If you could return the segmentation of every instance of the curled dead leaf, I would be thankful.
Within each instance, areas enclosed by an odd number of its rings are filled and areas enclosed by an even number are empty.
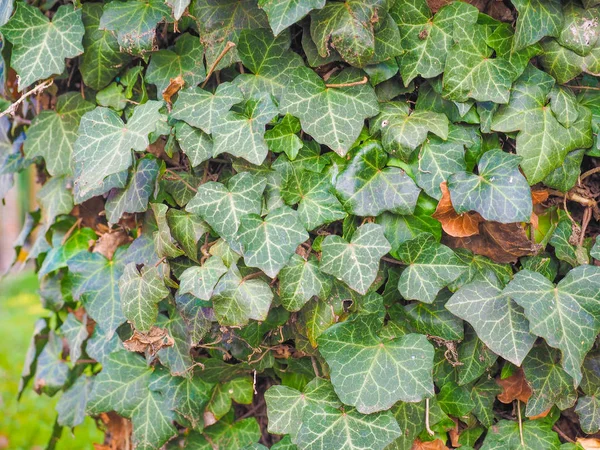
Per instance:
[[[122,229],[117,229],[119,230],[110,231],[100,236],[95,245],[93,251],[101,254],[110,260],[119,246],[129,243],[132,240],[128,234]]]
[[[422,441],[417,438],[413,443],[411,450],[450,450],[441,439],[436,439],[432,441]]]
[[[165,102],[169,104],[171,103],[171,98],[184,86],[185,82],[182,76],[180,75],[175,78],[171,78],[169,84],[162,93],[162,96]]]
[[[485,221],[479,224],[479,234],[467,237],[461,238],[443,235],[442,242],[453,249],[460,248],[465,248],[470,250],[476,254],[485,256],[499,263],[515,263],[519,257],[533,255],[540,251],[541,246],[530,240],[527,235],[523,227],[520,223],[513,223],[505,224],[497,222]]]
[[[466,237],[475,235],[479,233],[479,224],[484,220],[481,215],[475,212],[470,212],[459,214],[456,212],[452,204],[449,191],[445,180],[440,186],[442,192],[442,196],[432,217],[440,222],[444,231],[449,235],[455,237]]]
[[[132,336],[127,340],[123,342],[125,348],[130,351],[143,353],[148,356],[154,356],[161,348],[174,346],[174,342],[173,337],[169,336],[167,330],[154,326],[146,333],[135,330]]]
[[[577,438],[576,442],[580,445],[586,450],[599,450],[600,448],[600,439],[596,438]]]
[[[130,450],[134,447],[131,439],[132,431],[132,425],[131,421],[120,416],[114,412],[110,412],[108,413],[101,413],[99,417],[103,423],[105,428],[105,439],[103,444],[93,444],[95,450]]]
[[[531,388],[527,382],[522,368],[518,368],[512,375],[504,379],[497,378],[495,382],[504,390],[499,394],[497,396],[498,400],[506,404],[512,403],[515,400],[519,400],[525,403],[528,401],[532,394]]]

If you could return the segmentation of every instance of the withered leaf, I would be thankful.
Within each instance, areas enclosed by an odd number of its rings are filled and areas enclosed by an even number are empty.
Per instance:
[[[411,450],[450,450],[441,439],[436,439],[432,441],[422,441],[417,438],[413,443]]]
[[[475,212],[470,212],[459,214],[456,212],[452,204],[449,191],[447,187],[447,182],[445,181],[439,185],[442,192],[442,196],[432,217],[440,222],[444,231],[451,236],[456,237],[468,237],[479,233],[479,224],[484,220],[481,215]]]
[[[171,103],[171,98],[184,86],[185,82],[182,76],[180,75],[175,78],[171,78],[168,86],[163,90],[162,95],[163,99],[169,104]]]
[[[518,368],[518,370],[510,376],[504,379],[498,378],[496,381],[503,390],[500,394],[497,395],[498,400],[506,404],[512,403],[515,399],[527,403],[532,394],[532,391],[525,378],[524,372],[522,368]]]
[[[134,352],[138,352],[146,354],[148,356],[154,356],[162,347],[170,347],[174,345],[174,341],[172,337],[168,335],[167,330],[154,326],[146,333],[135,330],[132,336],[127,340],[122,343],[127,350]]]
[[[119,229],[114,231],[102,234],[96,242],[95,246],[93,251],[101,254],[110,260],[119,246],[129,243],[132,239],[123,229]]]

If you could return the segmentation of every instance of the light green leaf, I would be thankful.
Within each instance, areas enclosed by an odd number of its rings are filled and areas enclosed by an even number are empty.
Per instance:
[[[91,229],[86,227],[75,230],[71,235],[67,237],[67,241],[62,242],[66,235],[61,234],[53,236],[53,248],[47,254],[38,272],[38,277],[40,280],[46,275],[63,267],[67,267],[67,261],[76,255],[81,252],[87,251],[90,246],[90,241],[95,241],[97,237],[96,233]]]
[[[213,144],[211,138],[201,130],[193,127],[183,122],[178,122],[175,127],[175,131],[178,143],[183,151],[189,158],[191,166],[195,167],[208,160],[213,156]]]
[[[68,365],[62,358],[62,354],[64,349],[62,338],[53,331],[50,331],[47,342],[38,357],[34,381],[34,389],[49,396],[55,395],[67,382],[70,370]]]
[[[352,320],[336,324],[331,327],[318,338],[319,350],[329,365],[331,372],[331,380],[336,392],[344,404],[355,406],[359,412],[367,414],[388,409],[399,400],[414,402],[433,395],[432,371],[433,367],[433,348],[424,335],[410,334],[391,340],[384,340],[378,336],[383,323],[374,315],[359,315]]]
[[[113,224],[118,222],[124,213],[131,213],[144,212],[148,206],[148,201],[155,188],[155,183],[159,170],[159,166],[156,160],[150,157],[145,157],[137,161],[137,165],[127,185],[124,189],[113,189],[108,196],[105,206],[106,211],[106,215],[108,222]]]
[[[311,21],[310,34],[317,47],[320,56],[325,58],[329,53],[329,46],[336,50],[346,62],[357,67],[364,67],[373,58],[375,51],[374,23],[377,22],[379,16],[385,13],[382,1],[373,1],[365,2],[354,0],[348,0],[342,3],[335,2],[326,4],[322,9],[311,12]]]
[[[203,61],[204,49],[198,37],[185,33],[177,39],[173,50],[160,50],[152,54],[146,73],[145,80],[149,83],[156,85],[158,92],[161,93],[169,86],[170,80],[182,76],[186,86],[194,87],[206,78],[206,74]]]
[[[579,149],[568,153],[565,157],[562,164],[551,172],[544,178],[543,183],[547,186],[558,190],[565,193],[575,186],[580,172],[580,167],[586,150]]]
[[[119,288],[122,306],[125,317],[132,322],[135,328],[140,331],[149,331],[156,321],[158,314],[158,303],[169,294],[169,290],[165,286],[161,278],[157,267],[144,268],[140,271],[136,268],[136,263],[133,262],[126,265],[122,276],[119,281]]]
[[[384,213],[376,217],[376,223],[384,227],[384,235],[389,242],[392,248],[390,253],[394,258],[399,259],[397,250],[401,244],[414,238],[421,233],[429,233],[434,235],[438,241],[441,237],[441,223],[426,214],[417,206],[414,215],[406,216],[396,215],[389,213]]]
[[[495,423],[496,419],[493,409],[497,394],[501,394],[502,390],[495,380],[489,380],[484,378],[475,384],[472,388],[471,393],[471,397],[475,405],[473,413],[478,420],[485,426],[489,428]]]
[[[314,295],[324,300],[331,290],[332,284],[332,279],[319,270],[319,262],[313,254],[306,260],[299,255],[293,254],[287,264],[279,273],[279,290],[281,304],[289,311],[299,311]]]
[[[556,404],[561,410],[572,407],[577,397],[576,393],[573,386],[573,381],[559,365],[560,356],[556,350],[552,349],[546,345],[541,345],[533,348],[523,362],[524,373],[528,384],[531,388],[532,394],[527,403],[526,416],[535,416],[543,413],[548,410]]]
[[[219,84],[214,94],[199,88],[192,88],[180,91],[176,102],[174,103],[171,117],[187,122],[191,126],[198,128],[208,134],[212,133],[213,128],[222,121],[230,109],[233,105],[242,101],[244,97],[238,87],[227,82]]]
[[[42,208],[46,226],[52,225],[57,216],[70,213],[74,205],[73,195],[70,189],[72,185],[72,179],[64,176],[57,176],[48,180],[37,193],[37,199]]]
[[[241,218],[238,237],[243,247],[244,260],[247,266],[259,268],[271,278],[276,277],[280,270],[286,265],[298,246],[310,237],[299,221],[297,212],[285,206],[272,211],[263,219],[257,214],[249,214]]]
[[[212,299],[215,314],[220,324],[226,326],[242,326],[247,324],[250,319],[261,321],[266,319],[273,298],[273,294],[269,286],[265,281],[258,279],[252,279],[244,280],[236,266],[232,264],[228,272],[220,280],[215,288]]]
[[[124,250],[118,250],[110,261],[98,253],[81,252],[68,261],[69,270],[73,275],[73,297],[77,300],[81,300],[89,315],[103,331],[107,339],[111,338],[119,326],[126,320],[121,307],[121,301],[119,292],[118,281],[122,274],[125,266],[123,259]]]
[[[365,119],[376,115],[379,111],[379,106],[373,88],[367,84],[348,87],[328,87],[325,83],[315,72],[308,68],[302,67],[296,70],[283,97],[280,107],[281,113],[288,113],[299,118],[304,131],[312,136],[317,142],[328,146],[342,157],[346,154],[360,133]],[[354,82],[361,79],[361,72],[355,69],[347,69],[327,80],[332,85]]]
[[[448,118],[443,114],[425,110],[410,111],[407,104],[402,102],[388,102],[382,108],[382,112],[373,121],[371,128],[372,133],[380,130],[384,149],[406,161],[414,149],[425,141],[429,131],[444,140],[448,139]]]
[[[259,0],[258,6],[265,11],[268,17],[270,26],[276,36],[277,35],[307,15],[312,9],[322,9],[325,5],[325,0]]]
[[[556,259],[557,258],[573,266],[577,266],[583,264],[589,264],[589,259],[587,249],[577,244],[572,243],[574,231],[578,229],[578,226],[573,224],[570,218],[562,212],[559,216],[559,220],[557,225],[553,232],[549,242],[554,247]],[[578,233],[575,238],[578,243]]]
[[[132,162],[132,150],[139,151],[144,151],[149,144],[148,135],[156,129],[157,124],[161,117],[158,111],[162,107],[162,102],[156,101],[149,101],[143,105],[137,106],[126,125],[116,112],[100,106],[82,116],[77,137],[73,151],[73,157],[75,164],[76,183],[82,196],[93,189],[98,188],[107,176],[120,172],[129,168]]]
[[[562,366],[573,379],[576,387],[582,379],[581,365],[586,354],[591,348],[600,329],[599,307],[600,301],[600,268],[592,266],[584,265],[572,269],[556,286],[541,274],[525,270],[520,271],[504,290],[504,294],[508,295],[524,308],[525,314],[529,320],[531,332],[544,338],[550,346],[560,349],[562,353]]]
[[[518,168],[520,158],[496,148],[483,154],[478,164],[478,175],[467,172],[459,172],[450,176],[448,180],[448,187],[454,208],[458,214],[470,211],[476,211],[482,215],[484,219],[503,223],[524,222],[529,222],[533,208],[530,188],[526,180],[521,174]]]
[[[180,277],[180,283],[179,294],[189,293],[202,300],[208,301],[212,296],[214,287],[222,276],[229,270],[223,263],[221,259],[217,257],[212,257],[207,259],[202,266],[193,266],[185,270]]]
[[[249,446],[257,442],[261,437],[261,430],[256,418],[250,417],[233,422],[233,417],[227,416],[212,426],[205,429],[202,435],[197,433],[191,433],[187,439],[187,447],[202,450],[210,450],[216,447],[220,449],[244,450]]]
[[[79,93],[71,92],[58,96],[55,110],[45,110],[35,117],[31,126],[28,130],[23,149],[27,158],[43,157],[49,174],[53,176],[66,175],[71,175],[73,171],[71,158],[74,144],[77,138],[77,132],[81,116],[94,108],[93,104],[84,100]]]
[[[304,65],[301,57],[290,49],[291,39],[288,31],[275,38],[270,30],[262,29],[255,30],[241,30],[237,51],[244,66],[252,72],[251,74],[240,74],[235,79],[235,83],[247,97],[259,95],[260,93],[267,92],[279,101],[288,85],[295,69]]]
[[[162,394],[155,392],[147,391],[147,393],[132,413],[131,417],[133,428],[133,444],[136,449],[147,450],[153,450],[161,447],[169,440],[177,434],[177,430],[172,423],[174,418],[173,413],[167,406],[167,400]]]
[[[65,5],[59,7],[53,17],[52,23],[37,7],[30,6],[24,2],[17,2],[15,12],[11,18],[0,30],[4,37],[13,44],[11,59],[11,67],[15,69],[19,77],[18,86],[21,91],[36,81],[55,75],[61,75],[65,68],[65,58],[73,58],[83,53],[82,39],[84,34],[84,28],[81,18],[81,10],[75,9],[71,6]]]
[[[579,55],[584,56],[591,52],[600,38],[600,14],[596,8],[585,9],[580,7],[574,3],[568,3],[563,7],[564,23],[562,30],[557,40],[561,45],[575,52]]]
[[[489,101],[497,103],[508,103],[512,82],[518,75],[510,61],[499,56],[491,58],[494,50],[486,44],[485,27],[481,25],[473,25],[466,27],[455,27],[454,38],[455,42],[448,55],[443,80],[443,94],[446,99],[460,102],[464,102],[471,98],[480,101]]]
[[[69,353],[71,361],[74,363],[79,359],[82,353],[82,345],[88,337],[87,324],[87,315],[83,315],[83,321],[78,320],[73,313],[69,313],[66,319],[60,329],[67,341],[69,345]]]
[[[503,294],[500,283],[492,273],[488,272],[485,278],[473,281],[461,287],[450,299],[446,304],[446,308],[455,315],[470,323],[476,331],[478,337],[495,353],[519,366],[532,347],[535,341],[535,336],[529,333],[529,323],[524,314],[522,308],[513,302],[509,296]]]
[[[158,317],[157,326],[166,330],[168,334],[173,340],[173,345],[162,347],[157,353],[158,358],[163,365],[168,368],[172,376],[179,376],[189,378],[193,378],[193,371],[194,361],[190,353],[193,344],[191,335],[189,334],[187,323],[182,316],[173,308],[169,310],[169,316],[168,320],[162,313]]]
[[[86,375],[81,375],[71,387],[64,392],[56,405],[56,410],[58,414],[58,424],[65,427],[73,428],[84,421],[86,414],[86,408],[89,396],[94,382],[94,378]]]
[[[479,12],[476,8],[466,3],[456,2],[443,6],[433,18],[426,0],[398,0],[389,12],[398,25],[400,32],[402,46],[406,52],[398,58],[401,75],[405,86],[409,85],[411,81],[419,75],[425,78],[431,78],[441,74],[444,70],[447,56],[453,42],[454,29],[460,29],[476,22]]]
[[[497,357],[479,338],[473,328],[467,327],[464,341],[458,346],[458,359],[462,364],[457,367],[457,382],[459,386],[464,386],[480,378],[496,361]]]
[[[518,12],[514,41],[513,42],[513,49],[517,51],[522,49],[539,41],[546,36],[559,36],[563,26],[563,15],[560,1],[556,0],[516,0],[512,3]]]
[[[142,1],[113,1],[105,5],[103,14],[100,20],[99,28],[105,30],[116,32],[118,44],[122,50],[135,55],[145,53],[153,50],[155,43],[156,28],[159,23],[167,19],[170,15],[170,9],[163,0],[146,0]]]
[[[218,122],[212,127],[212,131],[214,143],[213,154],[215,156],[226,152],[234,156],[243,158],[252,164],[261,165],[264,161],[268,153],[268,148],[264,138],[266,124],[270,122],[279,112],[270,95],[261,93],[260,96],[251,97],[235,111],[230,111]]]
[[[321,270],[343,281],[352,289],[364,295],[368,290],[376,278],[379,267],[379,261],[391,248],[383,233],[383,228],[379,225],[371,223],[365,223],[356,230],[349,242],[338,236],[332,235],[326,236],[321,245],[322,253]]]
[[[317,450],[338,449],[357,450],[361,449],[382,450],[389,444],[401,435],[401,431],[391,412],[384,412],[367,415],[360,414],[351,407],[343,411],[324,405],[318,404],[309,406],[304,412],[302,425],[298,433],[297,440],[298,447],[305,450]]]
[[[544,51],[539,59],[542,66],[559,83],[564,84],[578,75],[583,72],[594,75],[600,72],[600,47],[594,47],[590,53],[585,56],[581,56],[561,45],[553,39],[542,41],[542,47]]]
[[[541,420],[525,421],[522,424],[522,434],[520,431],[520,427],[517,421],[502,420],[496,423],[494,427],[490,427],[480,450],[516,450],[524,448],[543,448],[549,450],[559,450],[561,443],[556,433],[552,430],[550,425]],[[522,441],[525,445],[520,445]]]
[[[121,53],[116,37],[109,31],[99,29],[100,21],[103,11],[103,3],[84,3],[82,10],[82,18],[85,29],[83,40],[84,53],[80,60],[79,69],[85,84],[95,90],[100,90],[106,87],[120,71],[131,59],[126,53]]]
[[[286,114],[282,120],[276,125],[265,133],[265,139],[270,151],[277,153],[285,152],[290,160],[294,160],[297,156],[299,151],[303,146],[303,142],[297,134],[302,130],[298,119],[288,114]]]
[[[167,221],[173,237],[180,245],[184,251],[187,257],[193,260],[197,260],[198,249],[197,245],[200,239],[209,231],[209,227],[203,220],[196,216],[181,210],[172,208],[167,211]]]
[[[579,118],[568,129],[563,127],[546,104],[546,99],[555,81],[547,74],[530,65],[512,87],[510,104],[501,107],[494,116],[491,126],[492,130],[505,132],[520,131],[516,139],[517,154],[522,157],[521,166],[530,184],[534,184],[542,180],[553,170],[561,165],[568,152],[580,148],[586,148],[592,145],[591,124],[591,116],[590,111],[583,107],[579,106]]]
[[[447,310],[444,305],[451,295],[448,291],[442,291],[431,304],[419,302],[411,303],[403,307],[408,320],[414,329],[419,333],[432,336],[436,336],[449,341],[453,340],[458,341],[463,340],[463,330],[464,326],[462,320],[456,317]]]
[[[159,203],[152,203],[151,208],[154,214],[157,224],[158,230],[153,232],[154,247],[159,258],[165,257],[170,258],[175,258],[184,254],[184,251],[176,246],[168,223],[166,214],[168,209],[167,205]]]
[[[223,238],[231,244],[235,243],[241,217],[250,214],[259,214],[261,210],[261,197],[266,185],[266,179],[247,172],[242,172],[230,178],[226,186],[217,182],[208,182],[200,185],[195,196],[186,206],[186,210],[201,217]]]
[[[321,378],[313,378],[304,388],[302,392],[290,387],[281,385],[276,385],[269,388],[265,393],[265,397],[269,421],[268,428],[269,432],[279,434],[290,434],[294,442],[301,426],[304,412],[307,407],[312,404],[327,406],[333,408],[339,408],[341,405],[333,389],[331,383]]]
[[[438,243],[430,233],[421,233],[415,238],[401,244],[396,252],[397,256],[408,265],[402,273],[398,282],[398,289],[403,298],[418,300],[425,303],[432,303],[440,290],[458,277],[465,270],[466,266],[460,259],[456,257],[451,249]]]
[[[192,4],[191,13],[196,19],[202,42],[206,48],[206,62],[208,67],[212,66],[227,44],[228,41],[237,45],[240,32],[245,29],[268,28],[268,22],[266,14],[257,6],[257,0],[197,0]],[[232,47],[216,66],[215,70],[219,70],[229,66],[239,60],[236,49]]]
[[[376,216],[385,211],[409,215],[413,213],[420,191],[413,181],[402,169],[395,167],[385,167],[389,157],[377,141],[368,141],[363,144],[343,171],[337,176],[335,188],[338,195],[342,201],[344,207],[348,212],[358,216]]]
[[[464,416],[473,410],[475,406],[474,402],[471,399],[469,390],[466,387],[457,385],[455,382],[451,381],[443,385],[440,391],[437,395],[438,404],[445,413],[456,417],[460,417]]]

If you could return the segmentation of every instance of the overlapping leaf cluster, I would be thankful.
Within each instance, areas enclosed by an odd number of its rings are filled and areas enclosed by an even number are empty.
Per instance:
[[[517,0],[503,6],[509,16],[488,15],[466,2],[449,2],[434,12],[425,0],[115,0],[108,2],[46,2],[43,7],[0,0],[2,105],[13,117],[0,117],[0,198],[8,192],[16,174],[33,164],[44,183],[37,195],[40,210],[30,214],[16,245],[16,266],[33,260],[39,275],[43,305],[51,313],[37,324],[23,373],[22,389],[33,379],[35,389],[50,396],[60,393],[56,432],[79,425],[87,414],[101,418],[110,433],[118,416],[132,421],[134,448],[260,449],[266,444],[280,450],[447,448],[446,444],[465,449],[577,448],[555,432],[562,411],[574,408],[581,436],[600,430],[600,354],[594,343],[600,330],[600,247],[592,241],[598,230],[596,171],[579,174],[598,163],[600,108],[600,12],[595,1]],[[525,377],[529,394],[510,408],[509,380]],[[26,92],[44,81],[33,97]]]

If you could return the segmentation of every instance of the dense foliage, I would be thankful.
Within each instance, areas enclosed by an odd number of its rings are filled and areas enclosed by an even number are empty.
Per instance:
[[[11,188],[16,173],[34,164],[42,186],[37,195],[40,210],[30,213],[16,245],[16,268],[32,260],[39,274],[42,301],[50,314],[37,322],[21,380],[45,395],[60,395],[55,438],[91,414],[107,432],[103,449],[125,449],[130,435],[135,448],[254,449],[445,449],[574,449],[586,444],[569,442],[600,430],[600,350],[594,345],[600,329],[600,245],[594,241],[598,232],[600,83],[600,16],[599,1],[516,0],[466,3],[401,0],[139,0],[91,2],[0,0],[2,47],[0,141],[0,198]]]

